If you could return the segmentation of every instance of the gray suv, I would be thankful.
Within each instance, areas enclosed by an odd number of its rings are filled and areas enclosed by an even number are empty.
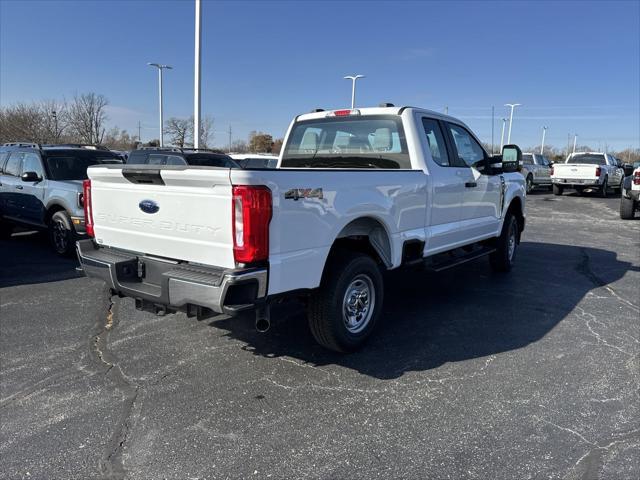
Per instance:
[[[529,194],[536,186],[546,186],[549,190],[552,188],[551,173],[551,164],[545,156],[541,154],[529,153],[522,153],[522,168],[521,172],[525,179],[526,190]]]
[[[56,253],[63,255],[72,255],[75,249],[75,241],[85,235],[83,203],[83,180],[87,178],[87,167],[96,164],[122,163],[121,158],[103,146],[71,144],[63,145],[41,145],[30,143],[8,143],[0,146],[0,237],[9,237],[15,226],[20,225],[48,231],[51,243]]]

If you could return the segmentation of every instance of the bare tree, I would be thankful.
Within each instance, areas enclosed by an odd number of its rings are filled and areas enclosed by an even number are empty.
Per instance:
[[[70,134],[78,139],[81,143],[98,144],[102,142],[105,134],[105,125],[107,118],[105,108],[108,104],[108,100],[102,95],[91,93],[76,95],[73,102],[69,108],[69,126]]]
[[[193,124],[190,119],[183,119],[175,117],[171,117],[165,122],[164,133],[168,135],[172,144],[179,147],[184,147],[192,129]]]
[[[248,147],[247,143],[243,140],[235,140],[234,142],[233,140],[231,147],[231,151],[237,153],[247,153],[248,151]]]
[[[206,115],[201,119],[200,126],[200,146],[203,148],[212,148],[215,136],[214,133],[214,119],[211,115]]]

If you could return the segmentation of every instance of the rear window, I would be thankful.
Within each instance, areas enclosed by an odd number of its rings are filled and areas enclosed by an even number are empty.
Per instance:
[[[528,165],[533,165],[534,161],[533,160],[533,156],[530,154],[523,154],[522,156],[522,160],[523,164]]]
[[[583,154],[581,155],[575,155],[568,159],[565,163],[572,164],[583,164],[602,165],[606,165],[606,161],[604,155],[592,154]]]
[[[400,117],[396,116],[366,116],[332,117],[303,121],[295,124],[289,136],[284,150],[281,166],[292,168],[353,168],[376,169],[412,169],[404,132]]]
[[[208,166],[215,167],[234,168],[238,168],[239,166],[232,158],[226,155],[201,153],[197,153],[195,154],[189,154],[185,155],[188,164],[194,166]]]
[[[121,160],[115,155],[110,152],[100,151],[91,151],[87,150],[82,151],[49,152],[44,159],[50,180],[82,180],[87,179],[87,167],[98,164],[106,164],[121,163]]]

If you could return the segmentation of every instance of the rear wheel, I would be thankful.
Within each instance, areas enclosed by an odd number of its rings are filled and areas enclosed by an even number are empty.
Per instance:
[[[515,260],[518,241],[518,233],[519,229],[517,219],[512,213],[508,213],[505,219],[500,237],[496,240],[496,251],[490,255],[490,263],[493,270],[497,272],[509,272],[513,267]]]
[[[603,198],[606,198],[608,193],[608,179],[606,176],[602,185],[600,193]]]
[[[577,186],[576,191],[580,196],[584,195],[584,189],[582,187],[578,187]]]
[[[69,217],[67,213],[63,211],[59,211],[54,213],[49,223],[49,236],[51,245],[57,254],[63,256],[71,256],[75,250],[76,234]]]
[[[346,253],[335,256],[327,267],[320,289],[311,296],[308,307],[308,319],[311,332],[318,343],[326,348],[340,352],[348,352],[356,350],[363,345],[372,332],[382,309],[383,295],[383,280],[378,266],[372,258],[364,254],[356,253]]]
[[[555,185],[555,183],[552,187],[553,191],[553,194],[559,196],[563,194],[563,187],[559,185]]]
[[[532,192],[534,187],[533,180],[533,176],[530,174],[529,174],[526,179],[526,193],[528,194]]]
[[[635,202],[632,198],[628,198],[624,196],[621,196],[620,211],[620,215],[621,219],[633,219],[634,215],[635,207]]]

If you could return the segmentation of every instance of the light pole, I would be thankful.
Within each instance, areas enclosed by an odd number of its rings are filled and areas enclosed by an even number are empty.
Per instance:
[[[344,79],[348,79],[352,80],[352,89],[351,108],[354,109],[355,107],[355,95],[356,81],[361,78],[365,78],[365,76],[363,75],[355,75],[353,76],[345,76]]]
[[[150,63],[149,61],[148,65],[158,68],[159,90],[159,136],[160,147],[164,146],[163,139],[163,73],[163,69],[172,69],[172,66],[155,63]]]
[[[195,0],[195,45],[194,49],[195,53],[194,64],[194,131],[194,148],[198,150],[200,144],[201,104],[200,96],[201,92],[201,73],[200,75],[201,59],[200,47],[201,45],[201,0]]]
[[[511,108],[509,124],[508,136],[507,140],[507,144],[511,144],[511,137],[512,123],[514,110],[516,106],[520,106],[522,104],[516,103],[514,104],[505,104],[504,106],[510,107]]]
[[[543,129],[541,147],[540,153],[541,155],[543,154],[545,139],[546,131],[548,127],[547,126],[543,126]]]
[[[576,134],[574,134],[573,151],[574,154],[576,150],[577,138],[578,135]]]
[[[504,136],[505,130],[506,118],[503,118],[502,121],[502,125],[501,142],[500,151],[501,153],[504,145]]]

